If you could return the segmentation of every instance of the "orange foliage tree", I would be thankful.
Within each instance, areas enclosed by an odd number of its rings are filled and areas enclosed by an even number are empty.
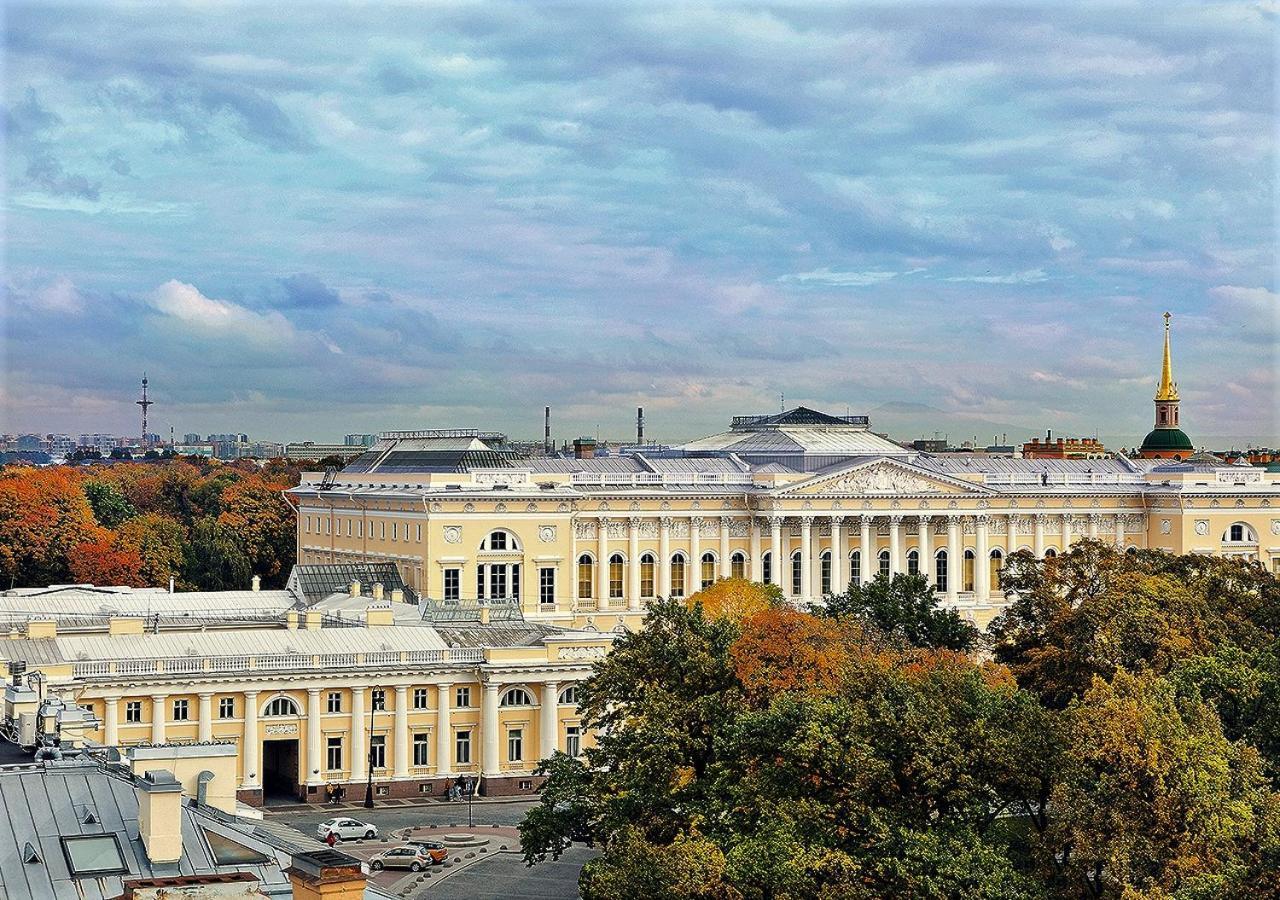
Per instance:
[[[72,471],[61,467],[40,469],[19,467],[0,471],[0,570],[8,583],[20,585],[38,585],[65,580],[69,577],[68,554],[71,548],[92,539],[98,531],[91,507],[83,491],[80,477]]]
[[[854,623],[816,616],[785,607],[760,610],[744,621],[741,635],[730,648],[730,656],[735,673],[749,696],[763,702],[776,693],[794,691],[821,694],[837,690],[845,681],[862,653],[872,649],[860,627]]]
[[[782,603],[783,599],[779,589],[775,586],[753,582],[743,578],[728,578],[719,580],[688,598],[686,605],[691,609],[700,603],[704,614],[708,620],[725,619],[738,624],[760,612]]]
[[[67,558],[72,577],[78,582],[90,583],[98,585],[120,585],[143,586],[141,571],[143,563],[141,556],[133,549],[118,547],[108,536],[102,536],[95,540],[79,544],[71,549]]]

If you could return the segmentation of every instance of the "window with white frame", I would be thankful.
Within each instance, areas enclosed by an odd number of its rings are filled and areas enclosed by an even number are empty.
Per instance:
[[[640,559],[640,596],[646,598],[651,598],[655,596],[656,586],[655,581],[656,559],[652,553],[644,553]]]
[[[471,760],[471,734],[470,730],[459,730],[455,736],[455,760],[457,764],[462,765],[470,764]]]
[[[386,710],[386,691],[383,689],[373,689],[371,692],[371,707],[374,712]]]
[[[219,698],[219,718],[227,719],[235,717],[235,700],[231,697]]]
[[[142,705],[141,701],[127,701],[125,705],[125,722],[129,724],[142,723]]]
[[[189,718],[189,701],[184,699],[173,700],[172,711],[172,720],[176,722],[187,721]]]
[[[342,769],[343,765],[343,741],[342,737],[328,737],[326,745],[326,765],[328,771],[338,771]]]
[[[556,571],[554,567],[539,567],[539,605],[554,607],[556,600],[556,592],[555,577]]]
[[[704,590],[710,587],[714,583],[716,576],[716,559],[714,553],[707,552],[702,555],[700,563],[700,589]]]
[[[559,694],[558,703],[562,705],[570,705],[575,707],[580,703],[579,699],[580,693],[577,685],[572,685],[563,689]]]
[[[581,730],[579,726],[570,725],[565,728],[565,753],[570,757],[575,758],[581,756]]]
[[[443,570],[443,599],[447,602],[458,602],[460,599],[460,581],[461,569],[454,567],[450,567]]]
[[[820,557],[820,592],[825,595],[832,593],[832,560],[830,551],[824,551]]]
[[[523,732],[521,728],[508,729],[508,761],[513,762],[518,762],[522,760],[523,756]]]
[[[939,550],[935,556],[935,584],[938,592],[943,593],[947,592],[948,588],[948,555],[946,550]]]
[[[920,563],[918,551],[913,549],[908,552],[907,557],[907,574],[912,575],[916,575],[920,574]]]
[[[282,696],[272,699],[265,709],[264,716],[269,717],[280,717],[295,716],[299,715],[299,709],[297,705],[291,698]]]
[[[765,552],[762,556],[762,577],[763,583],[768,584],[772,582],[773,570],[773,559],[772,552]]]
[[[423,710],[428,708],[428,692],[427,688],[414,688],[413,693],[413,708],[416,710]]]
[[[686,560],[683,554],[677,553],[672,557],[671,566],[671,597],[676,598],[681,598],[685,596],[686,588]]]
[[[890,576],[890,552],[887,550],[882,550],[879,554],[878,558],[879,568],[879,574],[885,577]]]
[[[792,589],[791,593],[795,596],[800,596],[802,588],[802,563],[800,551],[795,551],[791,556],[792,570],[791,575]]]
[[[386,739],[385,735],[376,735],[371,738],[369,750],[370,754],[369,764],[372,769],[382,769],[386,768]]]
[[[471,691],[470,687],[460,687],[455,690],[455,706],[459,708],[467,708],[471,707]]]
[[[528,706],[532,705],[532,700],[528,691],[522,688],[511,688],[502,695],[499,705],[503,707],[522,706]]]
[[[746,578],[746,555],[740,551],[732,553],[730,560],[730,571],[731,577],[738,578]]]
[[[412,765],[420,767],[429,765],[429,751],[430,735],[427,733],[415,733],[413,736],[412,753]]]
[[[615,553],[609,559],[609,598],[618,599],[623,597],[624,571],[625,560],[621,554]]]
[[[862,581],[861,553],[857,549],[850,554],[849,563],[849,578],[850,582],[856,585],[861,585]]]
[[[342,694],[338,691],[329,691],[327,694],[327,713],[338,713],[342,712]]]
[[[588,599],[594,596],[594,566],[591,556],[584,554],[579,556],[577,563],[578,599]]]

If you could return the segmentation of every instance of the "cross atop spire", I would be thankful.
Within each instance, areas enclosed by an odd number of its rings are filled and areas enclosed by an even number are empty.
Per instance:
[[[1164,313],[1165,327],[1162,372],[1158,389],[1154,399],[1158,401],[1171,401],[1175,402],[1179,400],[1176,383],[1172,380],[1170,325],[1171,315],[1168,311]]]

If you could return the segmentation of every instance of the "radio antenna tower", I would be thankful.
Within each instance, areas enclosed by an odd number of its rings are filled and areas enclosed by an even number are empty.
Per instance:
[[[147,419],[149,406],[153,405],[154,401],[150,401],[147,396],[148,381],[145,371],[142,380],[142,398],[134,402],[141,407],[142,441],[142,445],[144,449],[150,449],[150,444],[148,433]]]

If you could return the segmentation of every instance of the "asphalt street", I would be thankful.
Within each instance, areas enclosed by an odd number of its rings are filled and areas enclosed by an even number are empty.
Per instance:
[[[432,802],[403,806],[379,805],[370,811],[360,806],[288,808],[278,810],[268,807],[267,814],[272,820],[284,823],[311,836],[319,823],[338,816],[348,817],[377,825],[382,832],[414,825],[448,827],[465,826],[468,821],[468,811],[466,802]],[[537,802],[523,799],[516,801],[486,801],[475,803],[473,809],[475,824],[518,826],[526,811]]]

